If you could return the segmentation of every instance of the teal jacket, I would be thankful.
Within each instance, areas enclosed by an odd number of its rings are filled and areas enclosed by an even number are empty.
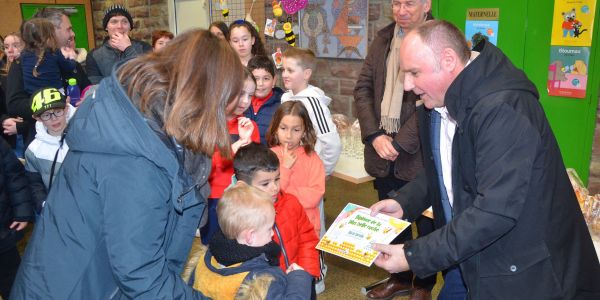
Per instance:
[[[68,125],[66,139],[70,148],[49,194],[40,222],[36,225],[12,290],[11,299],[204,299],[202,295],[188,287],[180,276],[204,207],[203,197],[194,197],[199,183],[194,184],[183,168],[182,156],[177,145],[161,131],[151,129],[161,120],[147,120],[126,95],[114,74],[102,81],[95,94],[84,102]],[[210,170],[210,159],[206,158],[203,165],[197,165],[198,169]]]

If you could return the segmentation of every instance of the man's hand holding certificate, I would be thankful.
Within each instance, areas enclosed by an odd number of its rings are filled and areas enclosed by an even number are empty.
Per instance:
[[[379,253],[371,248],[371,243],[389,244],[397,235],[410,226],[410,223],[381,213],[371,217],[371,209],[354,204],[348,203],[330,227],[317,245],[317,249],[331,253],[367,266],[371,265]]]

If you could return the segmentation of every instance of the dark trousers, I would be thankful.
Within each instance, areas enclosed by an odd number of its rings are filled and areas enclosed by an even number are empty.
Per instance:
[[[467,290],[459,267],[455,266],[447,270],[444,275],[444,285],[442,288],[438,297],[438,300],[463,300],[467,299]]]
[[[0,253],[0,295],[4,299],[8,299],[12,285],[15,279],[17,271],[21,261],[19,253],[16,247],[14,247]]]
[[[378,193],[379,200],[389,199],[388,194],[392,191],[397,190],[404,186],[408,182],[394,177],[393,169],[386,177],[377,177],[374,181],[374,187]],[[394,273],[390,275],[401,282],[411,283],[412,281],[414,285],[431,291],[436,281],[436,274],[422,279],[414,276],[412,271],[405,271],[407,272]],[[415,222],[419,236],[424,236],[435,230],[433,220],[423,216],[420,216]],[[403,232],[390,243],[392,244],[401,244],[412,239],[412,230],[409,228]]]

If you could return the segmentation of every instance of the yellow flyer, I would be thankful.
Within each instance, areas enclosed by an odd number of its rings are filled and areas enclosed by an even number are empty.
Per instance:
[[[591,46],[592,41],[596,4],[596,0],[555,0],[552,27],[551,45],[558,46]]]
[[[382,214],[374,216],[370,216],[370,209],[352,203],[348,203],[327,231],[315,248],[350,260],[367,266],[371,265],[379,253],[371,249],[371,243],[389,244],[397,235],[410,226],[409,222],[405,221]]]

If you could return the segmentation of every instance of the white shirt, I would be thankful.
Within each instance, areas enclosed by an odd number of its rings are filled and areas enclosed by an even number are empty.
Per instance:
[[[440,134],[440,156],[443,179],[450,205],[453,206],[452,170],[452,147],[453,139],[456,129],[457,123],[448,113],[446,106],[438,108],[433,108],[441,115]],[[478,55],[478,53],[472,52],[471,58],[464,67],[466,68]]]
[[[452,147],[453,139],[456,129],[456,121],[449,115],[446,106],[434,109],[441,115],[440,134],[440,158],[444,185],[446,189],[448,198],[451,206],[453,205],[452,173]]]

